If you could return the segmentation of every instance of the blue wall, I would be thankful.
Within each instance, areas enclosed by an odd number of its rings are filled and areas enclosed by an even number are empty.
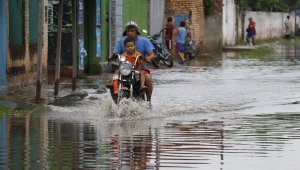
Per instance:
[[[0,89],[5,85],[6,81],[6,0],[0,0]]]
[[[175,28],[179,27],[181,21],[185,21],[189,19],[190,18],[189,14],[178,14],[174,16],[174,20],[175,18],[174,22],[174,26]]]

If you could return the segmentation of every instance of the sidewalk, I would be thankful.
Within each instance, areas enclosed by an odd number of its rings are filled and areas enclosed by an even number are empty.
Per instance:
[[[76,84],[77,88],[73,93],[72,88],[72,78],[68,77],[61,77],[59,85],[59,94],[55,99],[54,94],[54,79],[53,75],[48,75],[48,84],[42,85],[42,101],[38,102],[35,101],[36,88],[34,84],[27,87],[21,88],[16,88],[4,89],[0,94],[0,104],[8,108],[13,109],[30,110],[34,108],[39,105],[45,105],[50,104],[62,106],[70,106],[75,105],[79,102],[84,98],[90,95],[103,93],[107,93],[106,85],[110,75],[103,74],[105,75],[88,75],[82,76],[77,79]]]
[[[237,46],[224,47],[223,50],[226,51],[242,51],[253,50],[258,48],[258,46],[243,45],[235,45]]]

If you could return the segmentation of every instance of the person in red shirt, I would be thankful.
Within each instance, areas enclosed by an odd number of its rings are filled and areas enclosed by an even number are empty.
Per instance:
[[[249,24],[247,30],[247,34],[246,38],[247,42],[249,45],[253,45],[254,46],[255,44],[255,40],[256,30],[255,26],[256,28],[256,24],[253,18],[251,16],[249,19]],[[252,39],[252,42],[250,42],[250,39]]]
[[[173,40],[172,41],[173,35],[174,27],[172,23],[173,20],[172,17],[169,17],[167,20],[166,26],[165,29],[166,29],[165,34],[165,43],[167,48],[170,53],[171,53],[172,48]]]

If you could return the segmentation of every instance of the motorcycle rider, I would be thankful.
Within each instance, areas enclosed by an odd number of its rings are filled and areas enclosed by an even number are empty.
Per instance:
[[[147,62],[151,62],[154,58],[154,51],[153,53],[154,48],[151,42],[147,38],[140,36],[140,33],[138,29],[138,25],[133,21],[129,21],[126,25],[125,31],[123,32],[123,36],[120,41],[118,41],[113,51],[114,54],[121,54],[125,52],[124,41],[127,38],[134,40],[137,51],[139,51],[144,56],[146,56],[146,60]],[[151,103],[151,99],[153,88],[150,72],[148,68],[148,64],[145,62],[142,66],[142,68],[145,72],[145,84],[147,87],[146,92],[147,100],[150,104]],[[112,88],[110,88],[110,91],[113,99],[115,100],[116,96],[115,96]]]
[[[133,64],[136,60],[138,56],[139,57],[143,55],[138,51],[136,49],[134,42],[134,40],[129,38],[127,38],[124,40],[124,44],[126,51],[121,55],[127,58],[125,60]],[[140,91],[144,91],[146,89],[145,84],[145,72],[146,71],[142,70],[142,64],[145,62],[140,57],[135,66],[135,70],[138,70],[140,74]],[[118,93],[118,80],[116,79],[113,80],[113,85],[114,95],[117,95]],[[117,69],[116,71],[115,69],[115,73],[114,77],[118,77],[119,69]]]

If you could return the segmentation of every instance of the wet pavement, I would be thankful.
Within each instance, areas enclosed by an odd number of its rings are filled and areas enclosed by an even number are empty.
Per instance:
[[[53,92],[52,85],[45,87],[45,102],[36,105],[30,97],[35,90],[11,91],[7,93],[5,100],[10,96],[16,99],[16,103],[24,105],[19,108],[29,108],[22,113],[9,115],[5,114],[0,115],[0,169],[165,169],[246,170],[278,170],[285,169],[294,170],[299,169],[300,145],[300,47],[294,46],[282,46],[276,45],[277,54],[257,58],[243,53],[228,52],[194,60],[187,65],[182,66],[177,64],[172,68],[152,69],[154,86],[152,110],[148,110],[148,102],[126,101],[119,107],[113,104],[105,85],[110,75],[97,76],[79,80],[80,87],[75,94],[71,92],[70,80],[63,81],[61,85],[60,97],[55,101],[52,96]]]

